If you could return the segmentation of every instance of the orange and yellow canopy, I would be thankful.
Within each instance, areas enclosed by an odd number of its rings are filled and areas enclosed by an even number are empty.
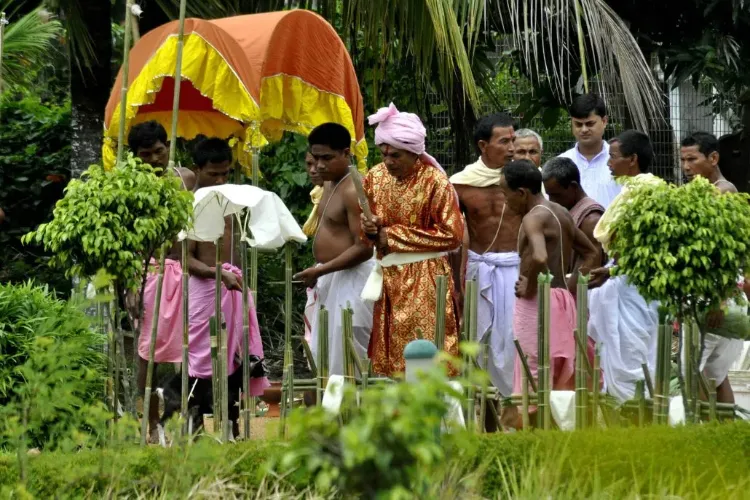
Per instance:
[[[226,138],[233,136],[241,140],[243,152],[281,138],[284,131],[307,135],[316,126],[326,122],[341,123],[352,135],[352,150],[363,167],[367,153],[364,131],[363,101],[350,56],[335,30],[320,16],[304,9],[210,20],[190,19],[185,20],[183,58],[177,135],[189,140],[199,134]],[[171,130],[178,24],[175,20],[144,35],[130,52],[126,118],[126,134],[132,125],[154,119]],[[123,75],[120,70],[105,111],[103,155],[105,166],[114,166],[120,115],[120,96]]]

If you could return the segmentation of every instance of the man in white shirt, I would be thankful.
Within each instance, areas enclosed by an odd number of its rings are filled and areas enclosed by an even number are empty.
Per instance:
[[[592,198],[606,209],[620,191],[621,186],[617,184],[611,174],[608,166],[609,156],[609,146],[603,139],[604,131],[608,122],[605,103],[600,96],[593,94],[584,94],[575,99],[569,111],[571,117],[572,131],[577,140],[576,146],[559,156],[570,158],[577,166],[580,172],[583,190]]]

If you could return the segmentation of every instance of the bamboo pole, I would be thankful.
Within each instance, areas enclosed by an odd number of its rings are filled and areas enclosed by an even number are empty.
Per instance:
[[[151,330],[151,337],[150,341],[143,406],[143,415],[141,423],[141,446],[146,446],[149,422],[149,417],[153,378],[155,349],[158,332],[158,327],[163,284],[164,271],[166,254],[166,247],[162,247],[161,251],[157,281],[157,286]]]
[[[434,340],[435,344],[439,351],[444,350],[445,332],[446,299],[447,289],[447,280],[446,276],[442,275],[436,277],[436,323]]]
[[[182,289],[182,355],[181,378],[181,399],[182,421],[182,431],[183,435],[188,435],[189,403],[189,307],[189,277],[188,254],[188,241],[186,237],[181,243]]]
[[[258,273],[258,249],[254,246],[250,248],[250,288],[252,295],[254,304],[258,304],[257,297],[258,283],[257,279]],[[252,161],[251,184],[258,187],[259,181],[259,157],[260,153],[257,148],[252,148]]]
[[[657,332],[656,375],[656,387],[657,391],[654,397],[654,423],[660,425],[665,423],[666,413],[665,414],[664,400],[666,396],[664,392],[665,363],[664,354],[665,333],[665,324],[659,324]]]
[[[521,392],[522,404],[522,424],[523,430],[530,430],[529,399],[529,379],[525,370],[521,370],[521,386],[522,394]]]
[[[486,421],[487,403],[487,381],[483,377],[482,382],[480,396],[480,410],[479,425],[480,433],[484,433],[486,430],[485,419]],[[486,368],[488,361],[488,346],[486,343],[482,343],[481,347],[482,363]]]
[[[243,418],[242,437],[246,440],[250,438],[251,431],[250,420],[252,411],[250,389],[250,371],[249,362],[250,358],[249,345],[249,339],[250,335],[249,326],[249,316],[250,312],[249,303],[249,294],[247,270],[247,242],[240,240],[240,253],[242,276],[243,329],[242,346],[242,370],[243,376],[242,385],[243,397],[240,402],[241,414],[245,417]]]
[[[120,374],[121,369],[120,362],[120,357],[118,353],[118,345],[117,332],[112,328],[111,336],[112,340],[111,355],[112,371],[113,377],[112,381],[113,385],[113,412],[114,422],[117,423],[119,418],[118,409],[119,411],[119,396]]]
[[[533,393],[537,393],[538,389],[536,384],[532,373],[528,364],[528,360],[520,344],[519,340],[516,337],[514,340],[514,345],[523,369],[525,375],[530,386],[530,388]]]
[[[0,12],[0,95],[2,94],[3,88],[2,62],[3,56],[3,48],[5,25],[8,23],[5,12]]]
[[[641,427],[645,425],[646,399],[645,401],[645,385],[643,380],[637,380],[636,385],[635,396],[638,403],[638,425]]]
[[[696,382],[695,377],[694,356],[694,338],[693,323],[691,319],[686,319],[683,323],[683,345],[684,357],[683,357],[685,369],[684,368],[685,385],[687,389],[687,399],[684,405],[693,409],[695,415],[695,405],[694,403],[697,399],[695,392],[695,386]],[[683,353],[678,354],[683,356]]]
[[[217,428],[217,425],[220,421],[220,390],[219,377],[220,373],[219,362],[219,325],[216,316],[212,316],[209,320],[210,332],[210,349],[212,369],[212,412],[214,423],[214,432]]]
[[[653,382],[647,364],[643,363],[641,366],[644,375],[644,379],[646,386],[648,390],[649,396],[653,400],[655,393]]]
[[[598,428],[599,418],[598,420],[600,400],[600,391],[599,384],[597,383],[593,385],[592,398],[592,404],[593,408],[592,425],[594,428]],[[600,346],[598,343],[595,348],[594,361],[594,380],[598,381],[601,377],[600,360]]]
[[[716,379],[712,378],[709,381],[709,391],[708,395],[709,401],[709,420],[713,422],[717,420],[717,400]]]
[[[318,315],[317,349],[318,353],[317,369],[318,373],[316,386],[317,390],[316,406],[322,406],[322,401],[325,390],[327,384],[328,370],[328,311],[321,305]]]
[[[284,319],[285,344],[291,345],[291,333],[292,311],[292,298],[293,254],[292,242],[287,242],[285,246],[285,298]]]
[[[129,60],[131,44],[131,23],[132,17],[130,13],[130,3],[126,1],[125,14],[125,22],[124,33],[121,95],[119,110],[120,111],[118,137],[116,159],[116,165],[119,165],[123,160],[127,107],[127,94],[129,82]]]
[[[550,396],[551,385],[550,370],[549,341],[549,325],[550,317],[549,304],[551,275],[548,273],[540,273],[538,277],[538,377],[537,383],[539,404],[538,405],[537,415],[539,427],[545,430],[551,429]]]
[[[223,442],[228,442],[230,439],[232,425],[229,418],[229,409],[230,399],[228,387],[228,380],[229,376],[228,369],[228,334],[226,322],[222,313],[221,320],[221,335],[220,339],[221,353],[220,357],[221,367],[221,376],[220,380],[221,386],[221,420],[222,438]]]
[[[583,429],[587,427],[588,405],[588,385],[587,380],[589,375],[586,364],[588,363],[587,352],[587,343],[588,333],[587,329],[588,323],[588,290],[589,276],[584,276],[579,274],[577,286],[577,327],[574,333],[576,340],[576,383],[575,394],[576,416],[576,429]],[[592,388],[597,389],[599,380],[595,380],[592,373]]]
[[[214,431],[218,430],[220,436],[222,432],[223,401],[226,396],[223,392],[223,378],[225,375],[223,369],[225,361],[221,355],[221,351],[223,343],[221,297],[222,299],[222,259],[223,237],[219,237],[215,243],[215,309],[217,345],[218,357],[217,362],[216,371],[212,372],[213,386],[216,391],[215,395],[217,406],[213,408],[214,424]]]
[[[177,46],[175,72],[173,76],[175,83],[173,97],[172,117],[170,141],[169,160],[169,168],[175,168],[176,146],[176,141],[178,125],[178,120],[182,74],[182,68],[184,44],[184,27],[186,12],[186,0],[180,0],[178,28]]]

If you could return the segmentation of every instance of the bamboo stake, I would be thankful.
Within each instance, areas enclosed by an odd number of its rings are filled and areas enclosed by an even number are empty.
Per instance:
[[[655,392],[652,379],[647,364],[643,363],[641,366],[644,374],[644,379],[650,398],[653,399]]]
[[[538,389],[536,384],[532,373],[528,364],[528,360],[517,338],[514,338],[514,344],[520,361],[522,365],[523,371],[525,375],[530,386],[532,392],[538,393]]]
[[[525,370],[521,370],[521,386],[522,394],[521,392],[522,404],[522,426],[523,430],[530,430],[529,399],[529,380]]]
[[[188,254],[188,241],[186,237],[181,243],[182,289],[182,355],[181,380],[181,398],[182,420],[182,431],[183,435],[188,435],[189,405],[189,317],[189,277]]]
[[[317,349],[318,353],[317,369],[318,373],[317,380],[317,395],[316,406],[322,406],[322,401],[327,382],[328,372],[328,311],[321,305],[318,315]]]
[[[220,373],[219,362],[219,326],[216,316],[212,316],[209,320],[210,332],[210,349],[212,368],[212,412],[214,423],[214,432],[217,428],[217,425],[220,421],[220,390],[219,377]]]
[[[215,243],[215,308],[217,347],[218,354],[216,371],[212,372],[213,386],[216,391],[215,394],[217,406],[213,408],[214,422],[214,431],[218,430],[221,436],[222,432],[223,401],[226,396],[223,392],[223,378],[225,374],[223,371],[225,360],[222,359],[221,350],[223,343],[221,297],[222,299],[222,272],[223,266],[222,259],[223,237],[219,237]]]
[[[220,340],[221,344],[221,354],[220,358],[221,366],[221,376],[220,380],[221,386],[221,408],[222,438],[223,442],[228,442],[230,439],[232,425],[229,418],[229,409],[230,399],[228,387],[228,380],[229,376],[228,371],[228,334],[225,320],[222,314],[221,319],[221,335]]]
[[[683,322],[684,350],[684,368],[685,385],[687,389],[687,399],[684,406],[692,408],[695,414],[695,407],[694,403],[697,399],[695,392],[695,385],[694,354],[694,338],[693,323],[691,319],[687,319]]]
[[[576,340],[576,384],[575,394],[576,416],[576,429],[583,429],[587,427],[588,405],[588,387],[587,378],[588,373],[585,363],[588,363],[587,352],[586,348],[588,335],[587,331],[588,319],[588,290],[589,276],[584,276],[579,274],[577,286],[577,327],[574,333]],[[595,391],[598,387],[598,381],[592,375],[592,387]]]
[[[258,304],[257,297],[258,283],[257,279],[258,273],[258,249],[254,246],[250,248],[250,288],[252,295],[254,304]],[[258,187],[259,181],[259,150],[256,148],[252,148],[252,161],[251,184]]]
[[[708,395],[709,401],[709,420],[713,422],[717,420],[717,400],[716,379],[712,378],[709,381],[709,391]]]
[[[292,311],[292,297],[293,255],[292,242],[287,242],[285,246],[285,311],[284,315],[285,327],[285,344],[291,345],[291,333]]]
[[[249,328],[249,316],[250,312],[249,303],[249,295],[247,271],[247,245],[245,241],[240,241],[240,254],[242,274],[242,287],[243,321],[242,355],[243,363],[242,365],[243,377],[242,385],[243,397],[240,402],[241,413],[244,417],[243,422],[242,437],[246,440],[250,438],[251,429],[250,424],[250,416],[252,412],[250,389],[250,370],[249,363],[250,361],[249,342],[250,333]]]
[[[152,389],[156,340],[158,335],[158,328],[160,308],[162,293],[164,272],[166,253],[166,246],[161,251],[157,281],[157,286],[151,330],[151,335],[147,368],[145,389],[143,405],[143,415],[141,423],[141,446],[146,446],[149,422],[150,404]]]
[[[130,14],[130,4],[126,1],[125,14],[125,22],[124,33],[121,95],[119,110],[120,111],[118,137],[116,159],[116,166],[122,162],[124,151],[124,146],[127,110],[127,94],[129,82],[129,60],[131,44],[131,26],[132,17]]]
[[[473,280],[468,280],[466,286],[466,291],[468,302],[468,309],[465,309],[464,320],[464,327],[466,331],[466,337],[469,342],[474,342],[476,339],[477,301],[477,283]],[[467,430],[474,430],[476,417],[475,410],[475,386],[471,378],[474,363],[467,354],[465,358],[466,374],[470,381],[467,392],[467,404],[466,408],[467,416]]]
[[[5,12],[0,12],[0,95],[2,94],[3,88],[2,62],[3,56],[3,46],[5,26],[8,23]]]
[[[484,378],[482,381],[480,397],[480,410],[479,425],[480,433],[484,433],[486,430],[485,422],[487,409],[487,382]],[[482,343],[481,350],[483,366],[487,367],[488,359],[488,344]]]
[[[436,323],[434,341],[436,346],[440,351],[444,350],[445,332],[446,297],[447,291],[447,277],[442,275],[436,277]]]
[[[594,383],[592,402],[593,410],[592,425],[594,428],[598,428],[598,423],[600,393],[599,385]],[[598,343],[595,348],[594,363],[594,380],[598,381],[601,377],[600,360],[600,346]]]
[[[117,423],[119,418],[118,409],[119,411],[119,396],[120,374],[121,367],[120,364],[120,357],[118,354],[118,346],[117,331],[112,330],[111,334],[112,340],[112,351],[111,349],[113,376],[113,400],[114,422]]]
[[[550,317],[549,304],[551,275],[548,273],[540,273],[538,277],[538,363],[538,383],[537,381],[539,403],[537,413],[540,428],[547,430],[551,429],[550,397],[551,384],[550,371],[549,340],[549,329]]]
[[[664,409],[664,397],[665,399],[664,387],[665,367],[664,350],[665,334],[664,336],[665,325],[659,324],[657,338],[656,375],[656,384],[657,392],[654,398],[654,423],[662,425],[665,421],[666,415]]]
[[[644,387],[645,385],[643,380],[637,380],[636,383],[635,397],[638,402],[638,425],[642,427],[645,423],[645,416],[646,406],[645,395],[645,391]]]

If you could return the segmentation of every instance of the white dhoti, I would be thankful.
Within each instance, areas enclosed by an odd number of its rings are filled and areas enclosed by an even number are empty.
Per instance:
[[[477,310],[477,331],[479,343],[485,341],[485,335],[489,333],[489,355],[487,371],[494,386],[505,396],[511,396],[513,386],[515,351],[513,343],[513,320],[515,301],[515,284],[519,276],[520,256],[515,252],[478,254],[469,250],[468,255],[467,279],[476,279],[479,291]]]
[[[344,358],[343,327],[341,310],[349,305],[353,311],[353,326],[354,346],[359,359],[366,359],[373,322],[373,311],[374,303],[363,300],[360,295],[376,262],[371,259],[353,268],[335,272],[324,276],[318,279],[314,290],[315,302],[310,329],[311,338],[310,345],[314,358],[317,363],[318,355],[318,321],[320,306],[324,306],[328,312],[328,325],[329,375],[343,375]]]
[[[714,379],[717,387],[726,379],[733,364],[738,360],[742,353],[743,349],[743,340],[724,337],[710,333],[705,334],[703,355],[701,360],[700,369],[704,374],[707,380]],[[734,313],[745,314],[747,311],[746,306],[737,304],[731,299],[727,304],[727,308]]]
[[[647,364],[652,377],[654,376],[658,326],[658,303],[647,303],[634,286],[628,283],[625,276],[611,277],[602,287],[589,291],[589,315],[588,334],[596,343],[601,345],[601,364],[607,391],[621,402],[632,399],[635,393],[635,382],[644,379],[642,364]]]

